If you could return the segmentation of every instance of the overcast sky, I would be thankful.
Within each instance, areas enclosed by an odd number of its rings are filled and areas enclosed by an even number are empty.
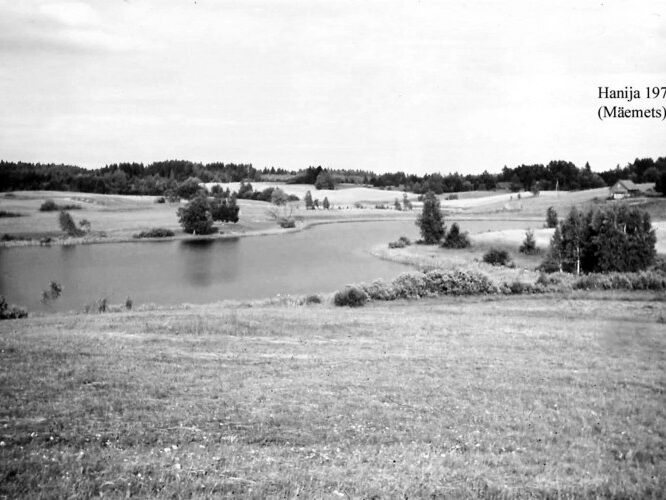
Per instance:
[[[77,1],[0,0],[0,159],[65,163],[91,167],[122,161],[152,161],[177,158],[198,161],[248,162],[259,168],[270,166],[297,169],[310,165],[383,171],[472,173],[562,158],[603,171],[641,156],[666,156],[666,122],[653,120],[598,121],[598,86],[639,88],[644,95],[646,85],[666,85],[666,3],[662,1],[428,1],[245,0],[241,1],[110,0]],[[628,106],[666,105],[666,101],[642,101]]]

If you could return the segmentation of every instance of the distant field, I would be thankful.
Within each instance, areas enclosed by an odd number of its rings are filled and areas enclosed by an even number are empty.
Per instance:
[[[318,305],[305,307],[220,305],[101,315],[59,315],[0,323],[0,497],[175,497],[386,498],[419,497],[658,498],[666,491],[666,414],[664,410],[666,383],[666,304],[660,296],[636,293],[484,299],[444,299],[376,305],[357,310]]]

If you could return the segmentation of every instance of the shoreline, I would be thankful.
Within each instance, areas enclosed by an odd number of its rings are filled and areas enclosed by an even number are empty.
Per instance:
[[[208,235],[199,235],[179,234],[171,237],[161,238],[139,238],[119,236],[115,237],[89,237],[55,239],[47,243],[43,243],[38,239],[0,241],[0,249],[10,248],[64,246],[124,243],[145,243],[184,241],[199,241],[233,239],[244,237],[269,236],[299,232],[321,225],[352,223],[381,222],[394,222],[416,220],[411,218],[403,217],[365,217],[356,219],[324,220],[297,223],[296,228],[282,228],[278,227],[266,229],[261,229],[242,232],[221,232]]]

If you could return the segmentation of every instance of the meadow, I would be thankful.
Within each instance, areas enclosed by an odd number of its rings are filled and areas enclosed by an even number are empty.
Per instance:
[[[277,302],[229,303],[95,315],[54,315],[0,323],[0,497],[225,497],[384,498],[403,497],[661,498],[666,490],[666,399],[666,305],[663,294],[573,293],[559,295],[402,301],[351,309],[322,304],[296,307]]]

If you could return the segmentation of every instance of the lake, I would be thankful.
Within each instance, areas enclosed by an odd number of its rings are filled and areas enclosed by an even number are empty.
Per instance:
[[[373,280],[379,278],[390,279],[411,268],[401,264],[385,261],[372,256],[369,252],[374,245],[394,240],[403,234],[413,240],[418,239],[418,229],[412,220],[318,225],[304,231],[276,235],[214,240],[119,243],[67,246],[9,248],[0,250],[0,292],[9,302],[26,307],[30,310],[80,310],[86,304],[105,296],[110,303],[122,303],[129,295],[135,304],[152,303],[163,305],[186,303],[206,303],[229,299],[253,299],[270,297],[279,294],[303,294],[334,291],[346,284]],[[524,226],[518,222],[503,221],[481,222],[461,222],[462,229],[473,232]],[[41,293],[53,279],[63,286],[63,294],[53,303],[46,306],[40,303]]]

